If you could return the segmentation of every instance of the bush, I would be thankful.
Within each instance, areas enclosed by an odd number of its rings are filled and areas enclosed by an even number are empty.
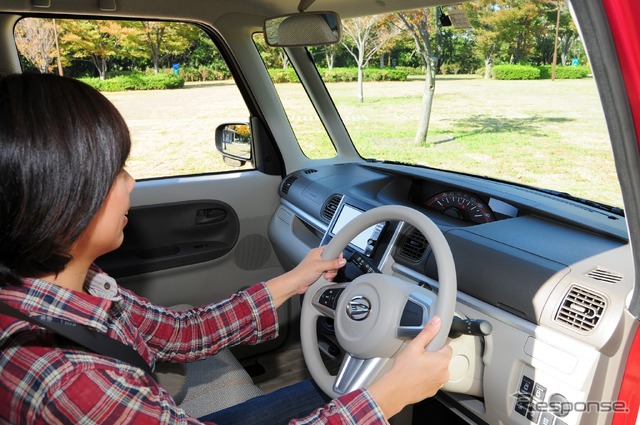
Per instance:
[[[425,74],[425,70],[423,68],[419,67],[402,66],[398,66],[394,68],[394,69],[402,71],[407,73],[407,75],[423,75]]]
[[[579,79],[587,77],[589,74],[589,68],[585,66],[556,66],[556,79]],[[540,79],[551,79],[552,75],[552,65],[544,65],[536,67],[540,70]]]
[[[321,69],[320,72],[322,77],[325,82],[344,82],[357,81],[358,72],[357,68],[334,68],[332,69]]]
[[[228,69],[223,70],[212,67],[205,66],[201,66],[197,68],[193,67],[181,67],[179,72],[181,77],[186,81],[216,81],[229,79],[231,75]]]
[[[549,65],[543,65],[541,66],[537,66],[537,68],[540,72],[540,74],[539,78],[542,79],[550,79],[551,77],[551,66]]]
[[[408,71],[395,68],[368,68],[364,70],[364,81],[406,81],[409,74]]]
[[[293,68],[288,68],[286,69],[269,69],[268,71],[273,82],[276,83],[282,83],[299,82],[298,76]]]
[[[539,69],[533,66],[521,65],[495,65],[492,70],[493,78],[499,80],[530,80],[539,79],[541,73]]]
[[[444,75],[451,75],[458,74],[460,70],[460,66],[461,65],[453,63],[455,64],[443,64],[440,69],[441,74]]]
[[[364,81],[405,81],[410,73],[407,69],[387,68],[365,68],[363,74]],[[322,78],[326,82],[348,82],[357,81],[358,73],[358,68],[338,68],[328,69],[324,68],[319,70]],[[269,73],[274,83],[283,83],[298,82],[298,76],[292,68],[286,69],[269,69]]]
[[[590,72],[588,67],[584,66],[563,66],[556,68],[556,78],[561,79],[579,79],[584,78],[588,76]]]
[[[107,91],[111,92],[116,91],[141,90],[156,90],[180,88],[184,86],[184,79],[175,75],[165,73],[148,75],[135,73],[134,74],[117,76],[113,78],[102,80],[98,78],[81,78],[80,80],[90,85],[100,91]]]

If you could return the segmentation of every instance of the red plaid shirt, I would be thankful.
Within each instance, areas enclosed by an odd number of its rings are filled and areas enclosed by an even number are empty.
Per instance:
[[[41,328],[8,316],[0,315],[0,423],[21,424],[121,424],[136,423],[198,424],[198,420],[188,416],[175,403],[169,394],[142,370],[121,361],[83,350]],[[276,312],[267,288],[262,284],[258,284],[221,302],[185,312],[176,312],[157,306],[116,285],[115,281],[95,268],[90,271],[85,287],[92,295],[69,290],[37,279],[27,279],[22,286],[7,286],[0,290],[0,299],[23,312],[56,321],[68,321],[89,327],[133,347],[152,365],[157,361],[189,362],[214,354],[223,348],[241,343],[254,344],[276,337],[278,331]],[[359,390],[335,400],[305,418],[291,421],[297,424],[369,424],[386,423],[378,407],[366,390]]]

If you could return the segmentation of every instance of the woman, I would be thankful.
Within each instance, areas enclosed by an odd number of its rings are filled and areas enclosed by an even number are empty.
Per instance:
[[[157,306],[124,289],[93,264],[96,258],[121,246],[134,181],[124,168],[131,144],[127,126],[115,107],[100,93],[78,81],[52,75],[21,74],[0,78],[0,280],[0,300],[23,312],[53,322],[68,322],[94,329],[135,349],[152,366],[156,361],[189,362],[214,354],[220,349],[241,343],[254,344],[277,337],[277,307],[293,296],[301,294],[322,274],[332,280],[345,259],[321,260],[321,248],[312,250],[295,269],[267,282],[260,283],[221,302],[186,312],[176,312]],[[0,314],[0,400],[0,423],[200,423],[199,419],[188,417],[155,380],[141,369],[113,358],[93,353],[32,324]],[[326,404],[311,384],[303,384],[287,393],[296,396],[295,408],[287,414],[307,415],[294,423],[383,423],[405,406],[434,394],[448,378],[447,366],[451,355],[448,346],[433,354],[423,350],[440,326],[435,319],[399,356],[392,369],[366,389],[360,389]],[[253,411],[274,410],[271,402],[282,401],[277,394],[264,396],[250,406]],[[229,419],[222,411],[201,420]]]

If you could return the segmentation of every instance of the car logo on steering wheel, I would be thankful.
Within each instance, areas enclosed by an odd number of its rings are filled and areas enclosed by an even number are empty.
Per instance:
[[[370,301],[366,298],[362,296],[356,296],[351,299],[347,305],[347,313],[350,318],[356,321],[361,321],[367,318],[371,310],[371,305]]]

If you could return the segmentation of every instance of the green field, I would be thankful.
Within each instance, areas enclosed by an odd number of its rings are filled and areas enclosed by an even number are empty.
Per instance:
[[[530,185],[565,191],[580,196],[618,206],[622,204],[606,128],[594,80],[486,81],[473,76],[444,76],[437,79],[428,140],[418,145],[414,140],[423,86],[421,79],[399,82],[380,82],[364,83],[364,103],[357,103],[355,83],[333,83],[328,86],[360,154],[367,157],[420,164],[498,178]],[[213,131],[218,122],[236,120],[243,115],[242,108],[228,103],[233,84],[190,84],[185,89],[157,92],[106,93],[123,112],[134,134],[134,148],[129,167],[135,178],[195,173],[202,169],[227,170],[218,154],[202,155],[213,146]],[[298,86],[291,84],[279,84],[276,90],[287,99],[286,108],[304,152],[312,158],[331,157],[335,151],[313,124],[314,111],[304,100]],[[182,96],[187,106],[176,108]]]

